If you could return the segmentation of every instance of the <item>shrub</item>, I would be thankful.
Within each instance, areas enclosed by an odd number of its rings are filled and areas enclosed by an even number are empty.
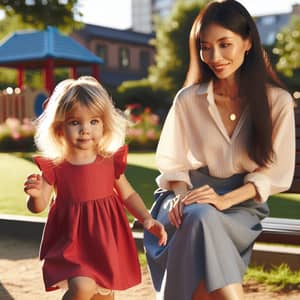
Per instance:
[[[153,150],[156,148],[159,138],[161,129],[159,116],[151,111],[149,107],[144,108],[139,104],[133,104],[126,107],[125,113],[132,125],[128,128],[127,135],[127,142],[131,150]]]
[[[116,100],[117,104],[121,109],[125,109],[129,105],[133,105],[138,103],[143,108],[149,107],[153,111],[159,111],[164,109],[168,109],[170,105],[170,100],[169,102],[170,97],[167,91],[153,87],[147,79],[135,81],[128,81],[124,82],[118,87],[117,91]]]
[[[5,122],[0,125],[0,151],[5,152],[28,152],[36,150],[34,143],[34,139],[35,129],[32,121],[28,119],[24,119],[21,121],[15,118],[7,118]]]

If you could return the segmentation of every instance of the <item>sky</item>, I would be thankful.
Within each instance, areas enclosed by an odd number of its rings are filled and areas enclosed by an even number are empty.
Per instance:
[[[131,0],[79,0],[81,11],[84,15],[81,20],[86,23],[122,29],[130,28],[131,24]],[[239,0],[253,16],[289,12],[292,10],[292,5],[296,3],[300,4],[300,0]]]

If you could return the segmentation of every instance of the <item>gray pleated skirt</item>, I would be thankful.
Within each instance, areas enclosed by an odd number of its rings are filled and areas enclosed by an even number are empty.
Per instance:
[[[204,281],[207,291],[210,292],[233,283],[241,283],[251,256],[251,251],[255,240],[261,232],[260,220],[267,216],[269,212],[267,204],[262,204],[249,200],[223,211],[218,211],[214,206],[207,204],[194,204],[184,207],[183,214],[183,221],[179,230],[169,223],[168,216],[169,208],[174,195],[171,191],[158,189],[155,193],[155,202],[151,210],[152,216],[164,224],[168,233],[168,244],[163,247],[158,246],[156,238],[145,230],[144,243],[148,263],[154,287],[156,291],[156,300],[191,300],[194,292],[200,281]],[[206,168],[189,172],[194,188],[207,184],[214,188],[218,194],[224,194],[243,185],[244,174],[238,174],[228,178],[222,179],[210,176]]]

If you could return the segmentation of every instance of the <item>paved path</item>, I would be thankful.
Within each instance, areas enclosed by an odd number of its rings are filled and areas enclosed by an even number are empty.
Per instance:
[[[56,300],[61,299],[62,291],[49,292],[49,293],[44,292],[43,284],[41,274],[41,266],[37,257],[39,244],[38,242],[34,241],[15,239],[1,236],[0,241],[0,300]],[[117,292],[115,300],[153,300],[155,299],[151,283],[147,269],[142,267],[143,279],[142,284],[135,287],[124,292]],[[288,294],[281,294],[268,292],[265,287],[254,284],[246,286],[247,291],[245,300],[293,300],[300,299],[300,291],[295,291]]]

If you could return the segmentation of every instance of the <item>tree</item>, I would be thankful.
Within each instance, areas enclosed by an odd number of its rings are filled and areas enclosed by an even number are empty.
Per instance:
[[[281,32],[277,34],[275,47],[272,52],[280,57],[276,65],[277,70],[283,74],[288,77],[292,77],[296,70],[300,68],[300,17],[293,16],[288,26],[284,28]]]
[[[74,14],[81,15],[79,11],[77,10],[78,6],[78,0],[22,0],[24,1],[16,0],[2,0],[0,3],[0,8],[4,10],[6,15],[10,18],[16,16],[18,16],[20,20],[23,24],[22,28],[30,26],[32,28],[40,29],[44,29],[48,26],[52,26],[57,27],[65,31],[69,31],[80,26],[80,23],[74,20]]]
[[[156,19],[156,37],[153,43],[156,49],[155,63],[156,64],[150,67],[148,80],[157,87],[160,87],[167,90],[174,95],[183,85],[189,63],[189,35],[193,22],[200,10],[208,1],[203,0],[193,1],[185,1],[179,0],[175,5],[170,17],[164,20]]]
[[[156,36],[152,42],[156,50],[155,59],[155,64],[149,68],[149,74],[147,78],[140,80],[123,82],[118,88],[116,92],[116,99],[120,99],[119,104],[124,107],[128,104],[133,103],[138,103],[149,106],[156,111],[160,111],[159,113],[164,117],[166,111],[169,107],[175,94],[183,86],[189,63],[189,34],[194,20],[203,6],[208,1],[202,0],[187,1],[181,0],[177,0],[171,15],[166,19],[162,20],[158,18],[155,20]]]

